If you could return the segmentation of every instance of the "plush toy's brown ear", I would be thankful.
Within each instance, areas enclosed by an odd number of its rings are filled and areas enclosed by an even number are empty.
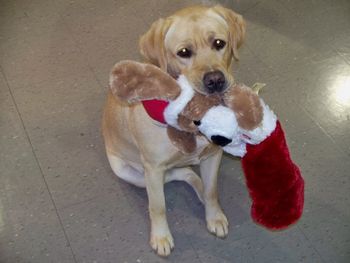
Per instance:
[[[238,53],[238,49],[242,44],[244,40],[245,36],[246,28],[246,24],[241,15],[240,15],[229,9],[223,7],[219,5],[213,7],[214,11],[215,11],[221,16],[225,19],[228,24],[229,28],[229,35],[230,39],[229,43],[231,46],[234,58],[237,60],[239,59]]]
[[[214,106],[220,105],[222,103],[222,99],[220,95],[214,95],[216,94],[209,95],[205,95],[198,93],[195,94],[195,95],[187,105],[183,111],[180,116],[182,115],[188,119],[192,120],[193,121],[200,121],[208,110]]]
[[[181,113],[178,117],[178,124],[180,128],[184,131],[196,134],[199,133],[198,126],[200,121],[208,110],[214,106],[220,105],[222,102],[221,96],[215,94],[210,96],[201,94],[196,92],[194,96]]]
[[[224,96],[224,102],[226,106],[233,110],[237,119],[238,125],[242,128],[246,130],[251,130],[255,128],[262,123],[263,116],[263,109],[258,95],[253,90],[243,84],[239,84],[227,90]]]
[[[175,80],[169,75],[154,65],[125,60],[115,64],[110,74],[110,89],[114,95],[121,99],[129,102],[133,102],[143,100],[156,99],[173,100],[181,93],[181,89]]]
[[[171,24],[170,19],[165,19],[161,18],[153,23],[150,28],[148,32],[147,32],[140,38],[139,45],[141,53],[148,62],[154,64],[162,69],[167,73],[167,61],[165,48],[164,44],[165,36]]]
[[[182,114],[181,113],[178,117],[178,124],[180,128],[184,131],[196,134],[199,133],[199,130],[197,125],[195,125],[195,121],[197,121],[197,119],[191,119],[187,117]]]
[[[186,154],[189,154],[194,152],[197,146],[196,141],[195,134],[179,130],[168,125],[167,129],[167,133],[169,138],[175,147],[176,146],[182,153]]]

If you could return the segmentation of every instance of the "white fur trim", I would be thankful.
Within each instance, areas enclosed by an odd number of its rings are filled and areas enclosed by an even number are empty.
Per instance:
[[[178,116],[183,110],[191,99],[192,99],[194,95],[194,91],[187,79],[184,75],[180,75],[177,81],[181,89],[181,93],[180,94],[175,100],[171,101],[164,111],[164,117],[167,123],[168,124],[176,128],[180,129],[180,128],[177,121],[178,120]]]
[[[233,138],[237,132],[238,124],[235,115],[233,111],[227,107],[221,105],[215,106],[209,109],[201,120],[201,124],[198,127],[201,132],[209,139],[214,135],[217,135],[225,137],[229,139]]]
[[[242,129],[242,134],[243,134],[249,137],[250,138],[243,137],[242,139],[247,143],[256,145],[257,144],[258,144],[264,140],[275,130],[276,126],[277,118],[273,111],[266,105],[262,99],[260,99],[261,104],[263,108],[263,118],[262,122],[258,127],[251,131],[245,130]]]
[[[247,152],[246,147],[246,142],[245,144],[242,140],[240,143],[236,144],[231,143],[229,144],[224,147],[223,148],[224,151],[234,156],[243,157],[246,153]]]

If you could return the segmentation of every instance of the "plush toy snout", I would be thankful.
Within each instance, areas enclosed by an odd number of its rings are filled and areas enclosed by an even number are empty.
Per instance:
[[[214,135],[210,137],[211,141],[215,144],[223,147],[231,143],[232,141],[233,140],[220,135]]]
[[[214,143],[220,146],[224,146],[232,142],[232,138],[234,138],[237,132],[238,125],[237,120],[233,111],[227,107],[220,105],[219,106],[215,106],[208,110],[200,121],[200,125],[198,125],[198,129],[209,139]]]
[[[224,136],[218,135],[212,135],[209,139],[215,144],[219,146],[223,147],[231,143],[232,141],[232,139],[230,139]],[[193,121],[193,122],[197,127],[201,125],[201,121]]]

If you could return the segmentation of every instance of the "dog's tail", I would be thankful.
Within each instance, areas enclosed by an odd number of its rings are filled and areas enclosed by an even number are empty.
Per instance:
[[[167,183],[173,181],[183,181],[189,184],[193,189],[196,192],[197,196],[202,203],[204,203],[203,192],[203,184],[201,178],[190,168],[177,168],[171,170],[166,173],[165,179],[165,183]]]

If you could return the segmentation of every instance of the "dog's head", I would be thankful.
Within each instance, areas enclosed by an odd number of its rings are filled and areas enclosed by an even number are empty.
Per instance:
[[[233,11],[220,6],[207,7],[203,6],[196,6],[181,10],[166,19],[160,19],[153,23],[149,31],[140,38],[140,49],[142,54],[148,62],[158,66],[165,71],[174,77],[184,74],[198,92],[205,94],[220,93],[224,91],[233,84],[234,80],[231,70],[232,58],[238,59],[237,49],[241,46],[245,33],[245,23],[242,16]]]

